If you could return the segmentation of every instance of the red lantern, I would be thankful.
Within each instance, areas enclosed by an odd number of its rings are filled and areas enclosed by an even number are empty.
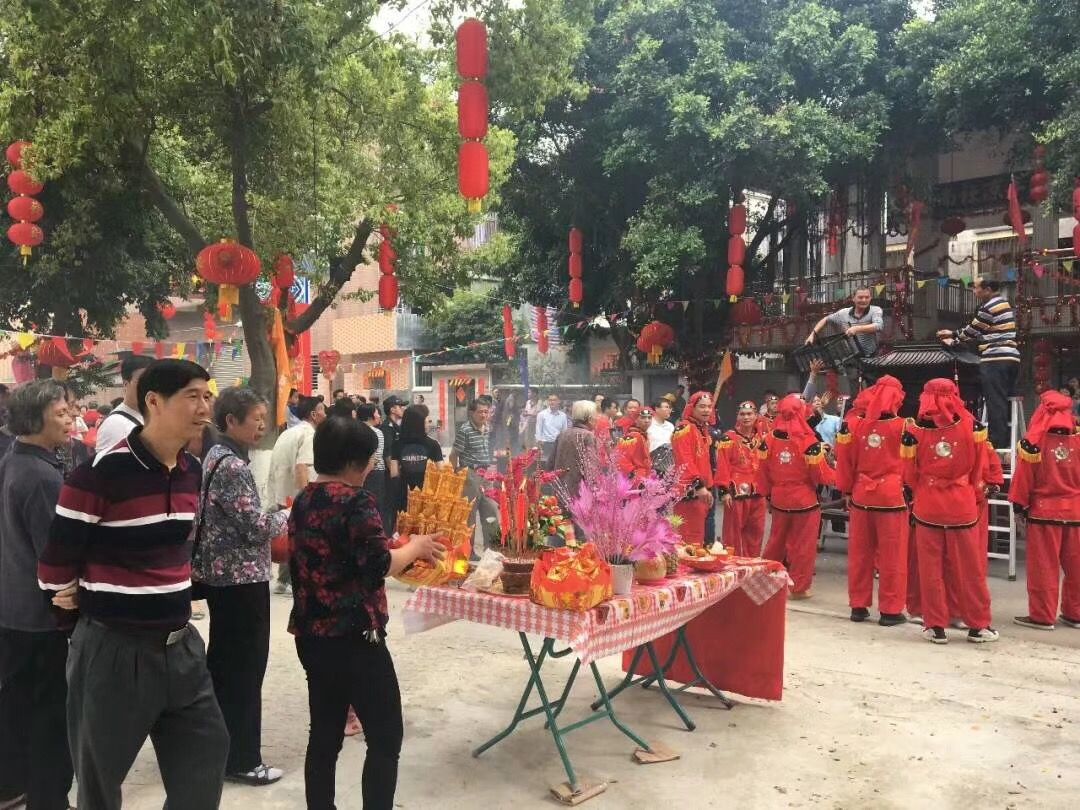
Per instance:
[[[504,348],[508,359],[514,359],[516,356],[516,347],[511,307],[508,305],[504,305],[502,314],[503,318]]]
[[[8,162],[14,169],[22,169],[22,155],[23,149],[31,145],[28,141],[18,140],[9,145],[6,150],[5,155]]]
[[[218,337],[217,324],[213,316],[210,312],[205,312],[203,317],[204,327],[204,334],[207,340],[208,341],[212,342],[216,341]]]
[[[7,210],[12,219],[25,222],[37,222],[44,216],[44,209],[40,202],[31,197],[23,196],[18,196],[10,200],[7,205]]]
[[[57,368],[69,368],[77,364],[78,360],[72,353],[68,345],[67,339],[60,337],[53,337],[47,342],[42,342],[38,349],[37,358],[38,363]],[[78,357],[84,357],[89,353],[85,350]]]
[[[671,326],[663,322],[655,320],[645,325],[642,330],[636,343],[638,350],[648,354],[651,362],[658,362],[664,350],[668,348],[674,343],[675,333]]]
[[[262,269],[260,260],[255,252],[245,246],[223,239],[221,242],[207,246],[196,256],[196,271],[206,281],[220,285],[218,300],[221,317],[228,320],[231,316],[231,307],[239,303],[238,287],[252,283],[258,279]]]
[[[458,28],[456,32],[456,59],[458,72],[463,78],[480,80],[486,77],[488,69],[488,52],[487,31],[485,25],[480,20],[473,18],[468,18]]]
[[[952,216],[943,220],[941,224],[941,231],[951,237],[956,237],[958,234],[967,229],[967,224],[963,218],[956,216]]]
[[[1040,184],[1041,185],[1032,185],[1029,192],[1029,197],[1032,202],[1038,204],[1049,198],[1049,191],[1048,186]]]
[[[319,366],[321,371],[326,377],[331,378],[335,376],[337,368],[341,358],[340,352],[336,350],[323,350],[318,353]]]
[[[7,182],[9,189],[14,193],[19,195],[34,196],[41,193],[45,185],[36,181],[25,171],[21,170],[17,170],[8,175]]]
[[[583,233],[578,227],[571,227],[569,234],[569,252],[572,254],[579,254],[583,252]]]
[[[746,232],[747,224],[747,210],[744,204],[736,204],[731,207],[729,214],[729,234],[740,236]]]
[[[459,146],[459,169],[458,176],[459,192],[470,202],[470,210],[474,212],[479,211],[480,200],[487,196],[490,190],[489,157],[485,144],[474,141],[466,141]]]
[[[583,263],[581,255],[577,253],[572,253],[569,257],[569,274],[572,279],[581,279],[583,276]]]
[[[542,355],[546,355],[549,348],[549,335],[548,337],[549,326],[546,307],[534,307],[537,333],[537,346],[538,352]]]
[[[583,301],[583,284],[581,278],[571,278],[569,286],[569,299],[574,306],[575,307],[579,307]]]
[[[379,250],[378,263],[381,272],[386,275],[393,274],[396,269],[396,261],[397,255],[390,242],[386,238],[380,243]]]
[[[464,140],[481,140],[486,137],[488,130],[489,99],[487,90],[484,84],[477,82],[466,82],[459,88],[458,103],[458,125],[459,133]]]
[[[1074,189],[1072,199],[1073,199],[1074,217],[1080,219],[1080,207],[1080,177],[1076,177],[1074,181]]]
[[[726,293],[731,301],[734,302],[744,293],[745,281],[745,276],[743,267],[738,265],[730,265],[727,271],[726,282]]]
[[[1037,341],[1034,345],[1035,352],[1042,354],[1048,354],[1052,352],[1054,348],[1052,342],[1044,338]]]
[[[30,222],[17,222],[9,227],[7,233],[9,240],[14,244],[20,247],[20,252],[24,257],[30,255],[32,248],[40,245],[44,238],[44,233],[40,227]]]
[[[158,310],[164,320],[168,321],[173,319],[177,312],[175,305],[170,301],[166,301],[158,305]]]
[[[395,309],[398,303],[399,292],[398,281],[396,275],[381,275],[379,280],[378,293],[379,307],[385,310],[391,310]]]
[[[741,266],[745,263],[746,245],[741,235],[733,235],[729,238],[727,254],[727,258],[729,266]]]
[[[740,326],[755,326],[760,324],[763,319],[763,314],[756,300],[752,298],[742,298],[731,310],[731,319],[733,324]]]
[[[275,261],[273,266],[274,272],[274,277],[273,282],[275,287],[282,290],[286,290],[291,289],[295,281],[295,266],[291,257],[287,254],[282,254]]]

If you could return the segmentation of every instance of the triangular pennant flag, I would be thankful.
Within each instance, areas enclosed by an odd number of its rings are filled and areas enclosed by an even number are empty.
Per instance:
[[[208,389],[213,396],[217,397],[219,394],[218,387],[216,379],[212,378],[208,382]]]
[[[1061,263],[1065,271],[1071,273],[1074,265],[1074,260],[1066,260]]]
[[[1032,264],[1032,269],[1034,273],[1037,278],[1042,278],[1045,273],[1045,267],[1041,264],[1036,262]]]
[[[937,281],[939,287],[943,288],[948,287],[950,279],[944,276],[938,278]]]
[[[186,343],[180,342],[175,344],[174,355],[177,359],[184,359],[186,352]]]
[[[16,341],[20,347],[20,348],[24,350],[28,348],[36,341],[36,337],[32,334],[28,333],[18,333],[16,336]]]
[[[688,301],[682,301],[682,306],[684,313],[687,311],[690,302]]]
[[[783,304],[787,304],[789,302],[790,298],[790,294],[785,292],[781,296]]]
[[[927,283],[927,279],[922,279],[924,280],[919,280],[916,285],[918,289],[923,289]]]
[[[879,296],[884,292],[885,286],[884,284],[877,284],[874,288],[875,294]]]

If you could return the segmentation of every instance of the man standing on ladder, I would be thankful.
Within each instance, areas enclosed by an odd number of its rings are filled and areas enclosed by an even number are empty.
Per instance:
[[[853,340],[859,355],[846,369],[846,374],[849,384],[848,394],[852,397],[858,395],[861,372],[858,361],[863,358],[872,357],[877,353],[879,345],[879,336],[884,328],[884,317],[882,307],[871,305],[872,292],[869,287],[855,289],[852,300],[853,306],[840,309],[824,317],[816,323],[805,341],[807,345],[814,343],[817,336],[829,325]]]
[[[995,449],[1011,449],[1009,397],[1013,396],[1019,370],[1020,356],[1016,340],[1016,322],[1013,307],[1000,293],[1000,282],[982,277],[975,285],[975,295],[980,304],[972,322],[961,330],[939,330],[936,336],[948,346],[960,341],[976,343],[980,358],[980,378],[987,415],[989,439]]]

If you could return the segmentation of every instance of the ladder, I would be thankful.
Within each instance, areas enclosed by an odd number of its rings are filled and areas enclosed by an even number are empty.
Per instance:
[[[1010,397],[1010,444],[1008,448],[995,448],[1000,457],[1004,473],[1005,485],[997,497],[988,500],[989,510],[988,528],[990,541],[987,556],[992,559],[1004,559],[1008,561],[1008,580],[1016,581],[1018,524],[1011,504],[1008,500],[1008,491],[1014,468],[1014,453],[1019,441],[1026,434],[1026,424],[1022,396]],[[1007,537],[1008,552],[997,552],[998,545],[997,540],[1001,537]],[[983,411],[983,423],[987,420],[985,405]]]

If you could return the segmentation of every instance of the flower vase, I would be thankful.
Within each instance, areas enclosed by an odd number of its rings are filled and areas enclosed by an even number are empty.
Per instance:
[[[613,594],[619,596],[631,594],[634,576],[634,564],[612,564],[612,576]]]

